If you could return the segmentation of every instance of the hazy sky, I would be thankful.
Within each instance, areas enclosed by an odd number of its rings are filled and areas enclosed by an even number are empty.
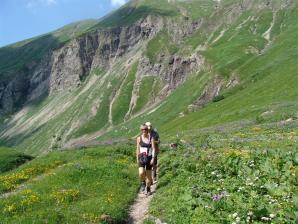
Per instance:
[[[128,0],[0,0],[0,47],[12,43],[52,31],[65,25],[76,21],[93,18],[97,19],[124,4]]]

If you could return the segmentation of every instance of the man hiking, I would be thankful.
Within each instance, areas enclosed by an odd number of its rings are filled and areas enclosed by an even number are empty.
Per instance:
[[[144,192],[146,187],[146,191],[147,195],[151,195],[151,185],[153,184],[152,175],[151,177],[152,166],[154,162],[155,153],[155,151],[156,153],[154,140],[150,137],[148,127],[144,124],[143,123],[140,127],[141,135],[137,137],[136,152],[136,157],[139,169],[139,175],[141,183],[141,192]]]
[[[153,174],[152,174],[154,182],[156,182],[157,174],[157,156],[159,152],[159,148],[160,140],[158,132],[155,129],[154,130],[152,125],[151,122],[147,122],[144,124],[148,127],[149,131],[150,139],[152,139],[154,140],[156,153],[155,154],[153,166]]]

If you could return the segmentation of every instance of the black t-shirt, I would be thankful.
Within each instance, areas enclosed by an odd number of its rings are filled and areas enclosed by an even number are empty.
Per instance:
[[[157,145],[158,144],[160,143],[160,140],[158,132],[154,130],[153,129],[150,133],[150,138],[153,138],[155,140],[153,141],[158,141]]]

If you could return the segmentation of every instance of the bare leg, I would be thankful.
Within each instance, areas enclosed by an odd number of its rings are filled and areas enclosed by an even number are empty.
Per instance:
[[[139,167],[139,177],[141,182],[144,181],[145,181],[145,169],[143,167]]]
[[[140,191],[143,192],[144,192],[146,187],[145,176],[145,169],[143,167],[139,167],[139,171],[140,185]]]
[[[150,187],[151,186],[153,182],[151,172],[151,170],[146,170],[147,183],[147,187]]]
[[[153,177],[156,178],[156,176],[157,166],[155,165],[153,165]]]

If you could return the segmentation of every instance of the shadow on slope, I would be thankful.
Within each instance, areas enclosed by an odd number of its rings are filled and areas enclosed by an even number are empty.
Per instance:
[[[33,159],[33,158],[34,157],[20,153],[11,148],[8,148],[0,147],[0,173],[1,173],[14,169],[23,164]]]

